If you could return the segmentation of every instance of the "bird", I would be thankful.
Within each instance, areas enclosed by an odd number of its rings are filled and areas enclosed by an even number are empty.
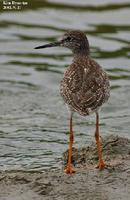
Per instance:
[[[91,114],[95,113],[96,122],[95,125],[95,138],[98,157],[98,163],[96,167],[102,170],[106,168],[106,164],[103,158],[102,153],[102,146],[100,138],[99,121],[99,111],[102,105],[107,102],[110,96],[110,82],[107,74],[101,66],[91,57],[90,52],[90,48],[88,39],[86,35],[83,31],[77,30],[70,30],[65,32],[61,39],[50,43],[35,47],[35,49],[39,49],[53,47],[64,47],[70,49],[72,53],[73,57],[72,63],[68,66],[64,73],[63,78],[60,84],[60,93],[65,103],[69,109],[69,136],[68,159],[66,167],[65,165],[64,172],[67,174],[71,174],[77,172],[72,163],[72,151],[74,139],[73,128],[73,115],[75,112],[85,117]]]

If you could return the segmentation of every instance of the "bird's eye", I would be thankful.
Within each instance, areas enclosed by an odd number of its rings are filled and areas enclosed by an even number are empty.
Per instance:
[[[71,37],[69,35],[66,39],[67,41],[71,41]]]

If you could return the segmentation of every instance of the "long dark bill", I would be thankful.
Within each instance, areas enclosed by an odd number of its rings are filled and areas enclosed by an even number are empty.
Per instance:
[[[61,42],[62,41],[59,41],[55,42],[47,44],[33,48],[35,49],[39,49],[44,48],[53,47],[60,46]]]

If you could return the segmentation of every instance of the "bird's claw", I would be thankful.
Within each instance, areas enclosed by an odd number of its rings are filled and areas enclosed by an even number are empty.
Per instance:
[[[97,166],[95,167],[100,169],[98,170],[102,170],[105,169],[106,165],[102,159],[101,162],[100,160]]]
[[[69,166],[68,164],[64,170],[65,173],[67,174],[71,174],[76,172],[75,168],[71,165]]]

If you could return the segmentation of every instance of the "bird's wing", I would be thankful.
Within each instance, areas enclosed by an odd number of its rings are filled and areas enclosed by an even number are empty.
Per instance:
[[[80,89],[82,85],[83,73],[81,68],[77,66],[76,67],[74,63],[73,65],[70,65],[68,69],[66,71],[64,75],[64,77],[62,81],[61,82],[61,87],[62,85],[64,90],[67,89],[72,93],[74,93],[80,90]]]
[[[73,65],[69,67],[65,74],[63,81],[61,84],[61,94],[63,97],[65,101],[73,110],[78,112],[82,115],[86,115],[95,110],[99,107],[104,103],[103,99],[105,99],[105,93],[106,75],[104,71],[103,71],[101,67],[96,64],[95,66],[95,62],[91,62],[90,65],[92,66],[88,67],[81,66],[79,65],[78,67]],[[98,71],[97,69],[98,66]]]

